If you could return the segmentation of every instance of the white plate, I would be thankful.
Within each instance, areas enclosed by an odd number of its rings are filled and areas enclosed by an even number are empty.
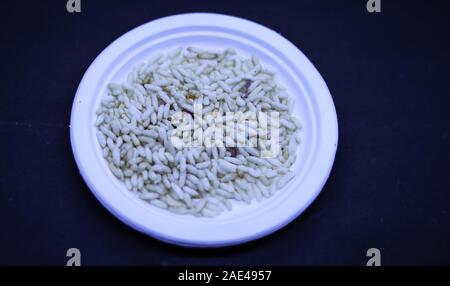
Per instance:
[[[337,116],[331,96],[323,79],[311,63],[294,45],[274,31],[253,22],[239,18],[216,14],[195,13],[166,17],[147,23],[125,34],[108,46],[95,60],[86,72],[78,88],[73,105],[71,117],[71,140],[74,156],[81,174],[91,191],[108,210],[126,224],[139,231],[161,240],[179,245],[201,247],[214,247],[238,244],[265,236],[283,227],[298,216],[307,208],[320,192],[328,177],[333,164],[338,140]],[[186,215],[176,215],[149,205],[126,190],[125,186],[112,175],[102,156],[96,138],[94,125],[96,109],[102,96],[106,94],[107,84],[112,81],[124,82],[129,71],[136,65],[151,57],[156,52],[169,50],[177,47],[190,45],[209,48],[222,49],[229,47],[236,49],[239,54],[247,56],[254,55],[259,56],[263,65],[277,72],[278,79],[296,100],[294,113],[303,123],[302,142],[298,151],[298,158],[292,169],[297,175],[289,184],[272,197],[260,203],[254,202],[250,205],[237,204],[231,212],[226,212],[216,218],[197,218]]]

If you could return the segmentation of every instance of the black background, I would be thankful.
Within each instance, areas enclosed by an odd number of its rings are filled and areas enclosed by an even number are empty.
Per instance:
[[[382,12],[371,14],[366,11],[366,1],[168,1],[104,1],[82,0],[82,13],[66,13],[66,1],[20,1],[1,1],[0,91],[0,264],[7,265],[65,265],[67,248],[74,247],[81,249],[83,265],[366,265],[366,249],[373,247],[381,249],[383,265],[409,265],[450,264],[449,113],[449,11],[442,1],[382,1]],[[320,196],[304,214],[284,229],[268,237],[252,243],[236,247],[212,250],[184,249],[164,244],[132,230],[110,215],[91,194],[79,174],[72,155],[69,139],[69,117],[75,92],[84,72],[99,53],[115,39],[132,28],[163,16],[187,12],[214,12],[240,16],[267,26],[279,32],[302,50],[318,69],[328,84],[338,112],[340,133],[338,152],[332,173]]]

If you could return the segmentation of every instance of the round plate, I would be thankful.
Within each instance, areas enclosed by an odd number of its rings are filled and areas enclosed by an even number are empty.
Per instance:
[[[336,111],[329,91],[323,79],[311,63],[294,45],[274,31],[253,22],[239,18],[216,14],[194,13],[167,17],[152,21],[130,31],[112,43],[95,59],[86,72],[77,90],[71,114],[71,142],[75,159],[83,178],[94,195],[112,214],[131,227],[153,237],[167,242],[185,246],[204,247],[215,247],[239,244],[265,236],[283,227],[302,213],[318,195],[324,185],[332,167],[338,142],[338,131]],[[113,176],[101,154],[101,150],[96,140],[95,113],[102,97],[106,95],[108,82],[124,82],[127,75],[133,67],[149,58],[156,53],[173,49],[180,46],[194,46],[217,49],[233,48],[241,55],[246,56],[257,55],[264,66],[276,72],[279,81],[296,101],[293,113],[304,124],[301,132],[302,142],[298,149],[297,160],[292,169],[296,174],[295,178],[272,197],[249,205],[236,203],[231,212],[225,212],[216,218],[199,218],[187,215],[178,215],[156,208],[141,200],[126,189],[125,185]]]

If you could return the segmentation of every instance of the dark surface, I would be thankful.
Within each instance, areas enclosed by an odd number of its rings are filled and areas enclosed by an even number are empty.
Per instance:
[[[68,14],[65,9],[65,1],[22,1],[2,1],[0,22],[1,26],[0,145],[0,264],[36,264],[65,265],[67,248],[74,247],[81,249],[83,265],[239,265],[243,264],[272,265],[366,265],[366,249],[373,247],[381,249],[383,264],[450,264],[449,118],[449,13],[442,1],[382,1],[382,14],[368,14],[364,1],[274,1],[270,2],[254,1],[104,1],[82,0],[82,14]],[[110,215],[90,193],[79,174],[73,158],[69,140],[69,122],[71,106],[77,86],[89,64],[112,41],[134,27],[162,16],[195,11],[217,12],[239,16],[262,24],[279,32],[300,48],[316,66],[329,86],[338,112],[340,133],[339,147],[332,174],[320,196],[303,215],[281,231],[259,241],[237,247],[214,250],[197,250],[177,248],[154,240],[132,230]]]

